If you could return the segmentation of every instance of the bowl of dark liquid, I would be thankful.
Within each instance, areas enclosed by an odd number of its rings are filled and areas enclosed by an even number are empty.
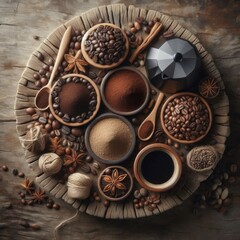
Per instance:
[[[169,146],[164,144],[160,144],[156,143],[157,144],[152,144],[147,146],[140,151],[136,157],[134,164],[134,174],[139,184],[143,187],[151,191],[158,192],[164,192],[172,188],[178,181],[181,175],[182,171],[182,164],[180,159],[178,155],[174,149]]]

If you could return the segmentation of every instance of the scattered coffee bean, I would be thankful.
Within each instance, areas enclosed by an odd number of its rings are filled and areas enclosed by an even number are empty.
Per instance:
[[[25,199],[21,199],[21,203],[24,205],[28,204],[27,203]]]
[[[47,208],[52,209],[53,208],[53,204],[49,203],[47,203],[46,206]]]
[[[83,136],[83,130],[80,128],[73,128],[72,127],[71,132],[74,136],[79,137]]]
[[[47,119],[43,117],[39,117],[38,121],[43,124],[46,124],[47,123]]]
[[[237,168],[237,164],[232,164],[231,163],[230,168],[231,173],[236,174],[238,169]]]
[[[32,115],[36,113],[36,112],[35,108],[30,108],[32,107],[28,108],[27,107],[26,112],[27,114]]]
[[[94,160],[93,159],[90,155],[87,155],[85,159],[86,161],[86,162],[90,163]]]
[[[39,40],[39,36],[35,35],[33,35],[33,39],[35,40]]]
[[[53,207],[54,209],[59,210],[60,209],[60,205],[55,203],[54,202]]]
[[[111,204],[110,203],[108,200],[104,200],[104,206],[107,207]]]
[[[44,55],[40,52],[37,53],[37,58],[41,61],[45,60],[44,59]]]
[[[141,30],[142,26],[140,22],[136,21],[134,22],[134,26],[137,31]]]
[[[68,135],[70,134],[71,130],[70,128],[66,126],[62,126],[61,130],[63,134]]]
[[[25,174],[23,172],[19,172],[18,175],[18,177],[23,178],[25,177]]]
[[[3,165],[2,168],[3,171],[7,172],[9,170],[8,167],[9,166]]]
[[[228,188],[226,188],[222,191],[221,195],[221,199],[224,200],[228,197],[229,192]]]
[[[148,195],[148,191],[144,188],[141,188],[140,191],[141,196],[146,197]]]
[[[140,123],[139,119],[135,118],[132,118],[132,123],[137,126],[137,125],[141,124]]]

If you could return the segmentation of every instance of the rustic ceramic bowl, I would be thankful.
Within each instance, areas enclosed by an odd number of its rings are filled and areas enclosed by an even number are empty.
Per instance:
[[[100,174],[98,180],[98,189],[101,195],[107,199],[111,201],[120,201],[128,197],[132,190],[133,186],[133,180],[131,175],[129,171],[125,168],[121,166],[112,166],[103,170]],[[110,179],[108,180],[113,180],[113,183],[115,183],[115,186],[113,185],[116,190],[117,190],[117,186],[116,186],[118,182],[117,182],[118,180],[120,184],[124,183],[124,180],[128,179],[129,185],[128,189],[126,189],[126,193],[123,196],[119,197],[111,197],[107,194],[105,194],[109,191],[106,192],[103,191],[102,187],[102,183],[104,176],[105,174],[106,176],[106,170],[108,170],[109,168],[112,172],[110,175],[109,173]],[[114,173],[114,169],[115,169],[125,172],[123,173],[128,175],[123,179],[124,178],[119,178],[119,175],[116,174],[116,170],[114,175],[113,171]],[[108,182],[110,185],[110,181]],[[112,190],[108,190],[110,191]]]
[[[83,37],[81,45],[81,48],[84,59],[91,65],[94,67],[101,69],[111,69],[116,67],[120,65],[126,58],[128,54],[129,50],[129,43],[128,38],[123,30],[117,26],[113,24],[109,23],[102,23],[95,25],[86,32]],[[123,35],[125,39],[126,52],[125,53],[123,57],[119,59],[119,61],[110,65],[104,65],[94,62],[89,56],[86,50],[85,49],[85,44],[84,44],[90,33],[99,27],[100,26],[110,26],[113,28],[119,29]]]
[[[107,108],[111,111],[117,114],[122,115],[128,116],[129,115],[133,115],[138,113],[144,109],[148,102],[150,95],[150,88],[148,82],[148,80],[144,74],[135,68],[133,67],[122,67],[110,71],[106,74],[102,81],[100,89],[101,92],[102,100]],[[146,86],[146,96],[144,101],[142,105],[138,108],[136,110],[127,112],[119,111],[110,106],[106,99],[104,95],[105,87],[107,83],[110,76],[114,73],[118,71],[125,71],[123,70],[128,70],[133,71],[140,75],[142,78]]]
[[[154,143],[156,144],[151,144],[142,149],[138,154],[135,159],[134,164],[134,174],[136,179],[141,186],[151,191],[156,192],[164,192],[170,189],[175,186],[179,179],[181,175],[182,171],[182,163],[179,156],[178,155],[175,151],[174,149],[167,145],[158,143]],[[165,182],[160,184],[155,184],[150,182],[146,179],[144,177],[141,170],[142,164],[143,161],[148,154],[155,151],[161,151],[169,155],[173,161],[173,165],[174,167],[172,176]],[[160,158],[159,161],[161,161]]]
[[[108,164],[118,164],[124,161],[129,158],[133,151],[135,147],[136,141],[136,136],[135,131],[131,123],[125,118],[121,116],[114,114],[110,113],[106,113],[101,115],[97,118],[87,127],[84,138],[85,138],[85,143],[87,150],[92,157],[96,160],[103,163]],[[110,160],[103,159],[97,155],[92,151],[91,145],[89,140],[89,136],[94,125],[100,121],[107,118],[115,118],[119,119],[125,123],[129,128],[132,135],[132,144],[129,150],[125,155],[118,159]]]
[[[169,97],[163,105],[161,110],[160,117],[161,125],[164,131],[168,137],[177,142],[187,144],[195,143],[201,140],[207,135],[211,128],[212,124],[212,112],[210,107],[204,98],[194,93],[188,92],[182,92],[174,94],[173,95]],[[171,135],[167,129],[166,128],[164,122],[164,116],[165,108],[167,107],[168,103],[172,101],[173,99],[177,97],[186,96],[186,95],[188,96],[199,97],[202,102],[206,107],[208,111],[209,117],[209,125],[205,133],[199,137],[194,140],[182,140],[178,139]]]
[[[79,74],[69,74],[64,76],[61,78],[65,79],[69,77],[74,78],[72,77],[77,77],[82,78],[86,80],[91,84],[94,89],[96,93],[96,99],[97,101],[96,108],[93,113],[91,117],[87,119],[80,123],[81,122],[66,122],[60,117],[55,113],[53,106],[53,101],[52,96],[51,94],[57,84],[57,82],[54,84],[49,95],[49,107],[51,112],[56,119],[61,123],[65,125],[75,127],[84,125],[91,121],[96,115],[99,109],[101,101],[101,98],[99,90],[95,83],[89,78],[87,76]]]

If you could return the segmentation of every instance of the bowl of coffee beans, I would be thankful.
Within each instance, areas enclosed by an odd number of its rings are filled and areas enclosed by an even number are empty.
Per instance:
[[[206,101],[201,97],[195,93],[187,92],[182,92],[173,95],[167,99],[162,108],[160,118],[162,127],[164,131],[168,136],[168,137],[177,142],[182,143],[188,144],[197,142],[204,138],[208,133],[211,127],[212,123],[212,113],[210,107]]]
[[[128,54],[129,48],[129,44],[128,39],[124,31],[123,31],[117,26],[113,24],[107,23],[102,23],[94,26],[87,31],[83,37],[82,43],[81,45],[82,53],[86,61],[91,65],[97,68],[102,69],[110,69],[118,66],[124,61]]]
[[[49,104],[50,110],[54,117],[61,123],[68,126],[81,126],[91,121],[96,115],[99,109],[101,100],[100,93],[98,88],[94,82],[89,78],[84,75],[78,74],[68,74],[58,80],[54,85],[51,90],[51,94],[49,96]]]

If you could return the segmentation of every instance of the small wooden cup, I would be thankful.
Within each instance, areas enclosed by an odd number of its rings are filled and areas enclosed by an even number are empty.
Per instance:
[[[93,87],[96,93],[96,99],[97,103],[96,104],[96,108],[91,117],[87,119],[80,123],[81,122],[66,122],[60,117],[55,113],[53,106],[52,96],[51,94],[55,87],[57,83],[57,81],[53,86],[49,95],[49,106],[50,110],[53,115],[58,121],[64,125],[75,127],[84,125],[91,121],[96,115],[100,107],[101,99],[100,93],[98,88],[97,86],[91,79],[84,75],[78,74],[69,74],[64,76],[61,78],[65,79],[69,77],[77,77],[82,78],[88,81]]]
[[[101,195],[105,197],[107,199],[111,201],[120,201],[128,197],[132,190],[133,186],[133,180],[131,175],[129,171],[125,168],[121,166],[110,166],[112,167],[108,167],[101,172],[98,179],[98,189]],[[111,197],[104,193],[102,188],[101,185],[102,178],[105,173],[106,169],[120,169],[124,171],[127,175],[128,178],[129,176],[130,185],[127,191],[123,196],[114,198],[115,197]]]
[[[115,25],[110,23],[101,23],[94,26],[87,31],[83,37],[81,45],[82,54],[84,58],[91,66],[101,69],[111,69],[116,67],[120,65],[126,58],[128,54],[129,50],[129,43],[127,35],[125,33],[122,29]],[[120,30],[123,35],[125,39],[125,43],[126,51],[123,57],[119,59],[119,61],[110,65],[104,65],[94,62],[89,56],[86,50],[85,49],[85,42],[87,39],[89,34],[93,31],[99,27],[100,26],[111,26],[112,28],[116,28]]]
[[[181,175],[182,171],[182,163],[179,156],[178,155],[173,148],[165,144],[155,143],[156,144],[151,144],[143,148],[138,154],[135,159],[134,164],[134,175],[139,184],[143,187],[151,191],[156,192],[164,192],[170,189],[175,186],[179,179]],[[173,162],[174,167],[172,176],[165,182],[160,184],[156,184],[152,183],[145,179],[142,173],[141,168],[144,158],[150,153],[154,151],[160,151],[164,152],[170,156]],[[161,159],[158,160],[161,161]]]
[[[174,94],[173,95],[169,97],[163,105],[161,110],[160,117],[161,125],[163,129],[167,136],[174,141],[181,143],[188,144],[195,143],[201,140],[207,135],[211,128],[212,124],[212,112],[210,107],[206,100],[200,96],[194,93],[190,92],[182,92]],[[188,95],[187,96],[199,97],[202,102],[206,107],[208,111],[209,117],[209,125],[205,133],[199,137],[194,140],[182,140],[178,139],[171,135],[165,126],[164,121],[164,115],[165,109],[169,102],[171,102],[174,98],[184,96]]]

